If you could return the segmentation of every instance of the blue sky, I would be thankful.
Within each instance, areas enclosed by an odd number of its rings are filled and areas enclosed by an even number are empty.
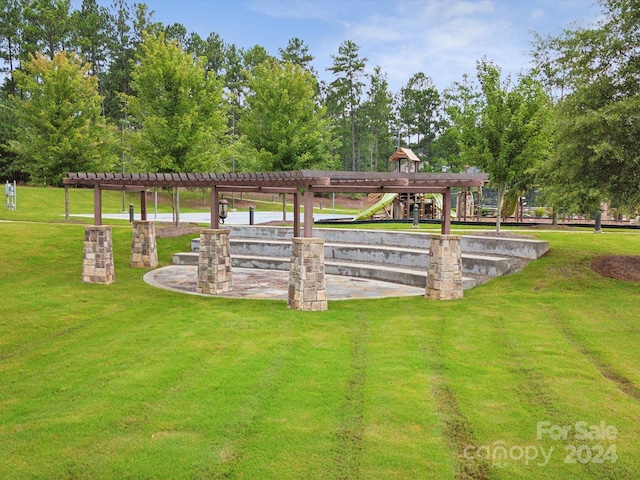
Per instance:
[[[331,75],[324,69],[332,63],[331,55],[337,54],[339,44],[348,39],[359,45],[362,56],[368,58],[367,67],[370,72],[377,64],[387,73],[391,90],[397,92],[414,73],[422,72],[431,77],[438,88],[443,89],[462,78],[463,73],[474,74],[476,61],[485,56],[502,67],[504,73],[516,75],[529,67],[529,53],[533,30],[543,35],[556,34],[573,24],[587,26],[597,21],[601,8],[592,0],[326,0],[146,0],[146,4],[154,11],[155,20],[167,24],[177,22],[205,37],[215,31],[226,42],[245,48],[260,44],[273,56],[293,37],[301,38],[315,57],[314,65],[323,79],[330,79]]]

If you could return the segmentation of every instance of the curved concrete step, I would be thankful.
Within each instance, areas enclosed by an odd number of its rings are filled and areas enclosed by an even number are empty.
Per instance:
[[[380,230],[342,229],[332,228],[313,228],[314,237],[322,238],[329,243],[361,244],[409,248],[427,249],[429,245],[431,234],[424,232],[396,232]],[[539,258],[548,251],[550,245],[546,241],[530,239],[473,235],[463,235],[461,241],[461,249],[463,253],[470,253],[484,255],[493,255],[534,259]],[[265,226],[247,226],[232,225],[224,227],[230,230],[230,238],[248,238],[266,240],[279,240],[290,241],[293,234],[293,229],[289,227]]]
[[[336,261],[362,264],[382,264],[394,267],[427,270],[429,263],[429,256],[428,249],[404,248],[393,246],[335,243],[328,243],[324,245],[325,261]],[[289,256],[291,251],[291,240],[229,238],[232,255],[236,255],[285,258]],[[510,258],[462,253],[462,260],[463,273],[485,276],[493,278],[502,275],[508,271],[510,266]],[[191,245],[192,251],[197,252],[199,248],[199,239],[193,239]]]
[[[325,260],[325,273],[377,280],[424,288],[426,284],[427,272],[398,267],[351,262]],[[255,268],[279,270],[290,270],[290,257],[284,257],[246,255],[232,254],[231,263],[233,267]],[[199,254],[192,252],[183,252],[174,254],[173,263],[179,265],[197,265]],[[463,290],[474,288],[476,282],[474,278],[463,277]]]

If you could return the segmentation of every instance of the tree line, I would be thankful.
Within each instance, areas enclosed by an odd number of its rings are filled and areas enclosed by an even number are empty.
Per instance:
[[[386,74],[378,65],[370,70],[356,43],[346,39],[332,57],[331,80],[321,82],[311,63],[315,59],[302,39],[293,38],[273,56],[259,45],[246,49],[227,43],[214,32],[204,38],[180,24],[165,25],[156,21],[146,4],[115,0],[107,9],[93,0],[84,0],[79,10],[72,10],[69,0],[0,0],[0,56],[4,77],[0,93],[0,177],[56,185],[68,171],[249,171],[315,169],[366,171],[387,171],[388,159],[397,146],[409,146],[422,158],[425,171],[457,171],[476,166],[489,173],[500,200],[517,197],[533,186],[539,186],[549,205],[593,213],[603,200],[629,208],[637,206],[639,198],[638,105],[639,0],[600,0],[603,21],[589,29],[568,29],[557,37],[535,36],[531,51],[532,68],[517,78],[503,77],[500,67],[487,58],[478,59],[476,71],[440,92],[425,72],[414,73],[398,92],[390,92]]]

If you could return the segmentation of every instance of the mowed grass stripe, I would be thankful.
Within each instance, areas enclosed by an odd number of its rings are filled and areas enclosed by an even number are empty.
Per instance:
[[[640,475],[639,403],[619,389],[564,335],[558,321],[569,329],[582,346],[637,385],[639,360],[635,352],[638,341],[637,286],[599,277],[587,268],[591,259],[605,251],[638,253],[637,234],[542,234],[552,242],[553,252],[516,275],[494,281],[465,293],[463,301],[429,303],[420,298],[331,302],[329,312],[292,312],[283,303],[199,298],[154,289],[141,282],[143,271],[128,268],[131,228],[114,227],[117,284],[108,287],[81,284],[82,228],[52,225],[0,224],[0,265],[9,265],[12,276],[0,275],[0,288],[5,298],[0,316],[0,353],[14,353],[0,362],[0,447],[4,452],[0,478],[335,478],[336,433],[344,426],[345,398],[352,372],[353,332],[358,323],[366,322],[366,375],[361,412],[361,439],[356,470],[348,470],[361,478],[455,478],[449,441],[438,418],[429,356],[422,345],[439,337],[441,376],[477,446],[503,440],[507,446],[530,445],[556,448],[550,463],[545,467],[514,461],[502,469],[489,465],[487,479],[634,478]],[[565,443],[596,443],[536,438],[536,422],[545,420],[567,426],[581,420],[595,425],[603,420],[619,429],[616,464],[564,464]],[[169,262],[171,253],[188,247],[189,237],[159,240],[161,262]],[[30,248],[41,246],[46,256],[18,246],[24,237]]]
[[[440,421],[442,434],[449,448],[451,470],[455,479],[466,479],[481,480],[489,478],[489,467],[485,459],[473,457],[469,459],[465,454],[465,449],[478,443],[471,423],[461,408],[457,396],[451,385],[450,370],[450,364],[446,357],[447,344],[452,335],[451,330],[452,320],[447,313],[447,308],[441,308],[435,307],[432,322],[427,328],[427,334],[421,338],[425,364],[430,375],[430,390],[435,402],[436,410]]]
[[[383,316],[360,313],[368,319],[368,363],[364,410],[364,432],[360,478],[393,478],[400,470],[406,478],[452,478],[450,459],[446,443],[442,436],[435,400],[431,392],[430,374],[425,364],[421,341],[422,332],[426,323],[431,322],[429,303],[424,304],[421,296],[409,299],[390,299],[371,302],[358,301],[352,308],[355,317],[366,305],[370,311],[383,311]],[[422,309],[406,308],[410,305],[422,305]]]

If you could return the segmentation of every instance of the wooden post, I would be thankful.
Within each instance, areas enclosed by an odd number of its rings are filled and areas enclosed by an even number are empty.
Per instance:
[[[211,229],[214,230],[219,229],[219,214],[218,210],[219,206],[219,197],[217,188],[214,184],[211,189],[210,198],[210,204],[211,212],[210,221]]]
[[[297,238],[300,237],[300,196],[299,192],[293,193],[294,199],[294,227],[293,236]]]
[[[282,209],[283,219],[282,217],[283,222],[286,222],[286,193],[282,193]]]
[[[146,221],[147,219],[147,208],[146,189],[140,192],[141,198],[141,221]]]
[[[304,232],[303,236],[306,238],[312,238],[313,234],[313,192],[307,189],[304,195]]]
[[[102,226],[102,219],[101,217],[102,211],[101,192],[100,185],[96,184],[94,188],[94,226]]]
[[[451,190],[449,186],[443,194],[443,208],[442,215],[443,213],[442,228],[441,233],[444,235],[450,235],[451,217],[450,219],[451,211]]]

